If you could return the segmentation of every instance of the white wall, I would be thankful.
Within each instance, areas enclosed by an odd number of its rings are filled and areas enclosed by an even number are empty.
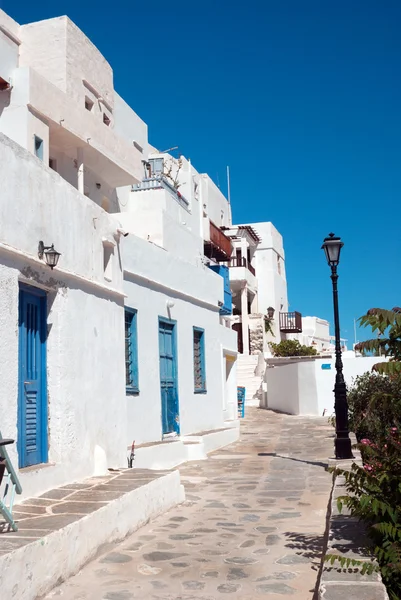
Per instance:
[[[126,466],[125,438],[126,418],[120,407],[124,404],[124,347],[122,275],[118,258],[118,246],[115,247],[112,282],[105,280],[103,268],[103,240],[115,241],[113,235],[117,225],[116,220],[80,194],[38,159],[0,134],[0,170],[3,183],[0,211],[0,303],[3,309],[0,313],[0,361],[1,377],[0,398],[1,430],[4,437],[17,438],[18,360],[18,281],[41,287],[48,292],[48,324],[47,357],[49,421],[49,466],[38,470],[21,471],[21,480],[25,497],[41,493],[50,488],[89,476],[106,467]],[[36,256],[39,239],[47,245],[53,243],[62,254],[57,267],[53,272]],[[18,464],[14,445],[11,451],[12,460]]]
[[[6,81],[11,82],[13,74],[18,65],[19,47],[14,37],[7,34],[5,31],[9,31],[6,26],[0,13],[0,27],[3,26],[5,30],[0,30],[0,77]],[[3,11],[0,12],[4,15]]]
[[[291,414],[320,416],[324,414],[331,415],[334,411],[334,396],[333,392],[335,380],[335,358],[330,356],[315,358],[273,358],[267,360],[267,368],[265,372],[265,379],[267,390],[267,396],[264,400],[264,407]],[[343,357],[343,372],[346,383],[349,387],[357,376],[371,370],[374,363],[386,361],[386,358],[360,357]]]
[[[210,220],[218,227],[225,226],[227,227],[231,225],[231,208],[225,196],[213,181],[207,174],[201,174],[200,178],[201,190],[202,210]]]
[[[223,279],[208,269],[201,267],[197,268],[183,261],[174,259],[164,250],[131,235],[123,241],[123,251],[126,305],[137,310],[139,378],[139,396],[127,396],[127,446],[134,440],[138,443],[160,440],[162,436],[159,361],[158,317],[165,317],[176,321],[177,341],[178,386],[181,434],[188,434],[221,427],[227,414],[224,410],[225,376],[223,379],[224,352],[230,352],[235,358],[236,352],[235,334],[219,324],[218,301],[223,291]],[[193,326],[205,329],[206,382],[207,394],[194,394],[193,355]],[[231,385],[230,390],[232,407],[236,398]],[[167,309],[167,299],[174,300],[174,307]]]

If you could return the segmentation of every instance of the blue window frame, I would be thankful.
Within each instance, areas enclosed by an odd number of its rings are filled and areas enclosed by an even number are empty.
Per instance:
[[[205,357],[205,333],[203,329],[194,326],[193,331],[193,345],[194,367],[194,389],[195,393],[206,393],[206,380]]]
[[[137,311],[133,309],[127,308],[125,310],[125,358],[126,380],[126,394],[139,394],[138,368],[137,332]]]
[[[34,139],[34,147],[35,155],[41,160],[43,160],[43,140],[37,136],[35,134]]]

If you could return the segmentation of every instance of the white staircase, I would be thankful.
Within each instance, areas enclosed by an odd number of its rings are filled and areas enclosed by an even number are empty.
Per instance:
[[[263,368],[261,369],[262,373],[259,375],[255,374],[258,370],[259,355],[246,355],[238,354],[237,365],[237,385],[242,386],[246,388],[245,402],[246,406],[259,406],[262,395]]]

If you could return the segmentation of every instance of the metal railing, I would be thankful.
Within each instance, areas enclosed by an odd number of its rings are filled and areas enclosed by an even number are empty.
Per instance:
[[[283,333],[302,333],[302,314],[296,311],[292,312],[280,312],[279,317],[280,331]]]
[[[153,189],[165,189],[169,191],[181,205],[188,209],[189,203],[183,195],[162,175],[158,175],[147,178],[144,178],[140,183],[132,185],[132,191],[141,191]]]

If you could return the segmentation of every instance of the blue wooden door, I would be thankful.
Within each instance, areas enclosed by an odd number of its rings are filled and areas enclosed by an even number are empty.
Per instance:
[[[178,435],[180,430],[179,423],[179,406],[178,401],[177,378],[176,341],[175,322],[159,319],[159,341],[160,363],[161,396],[162,412],[162,431],[164,435],[175,431]]]
[[[19,293],[19,392],[18,415],[18,441],[19,463],[20,468],[47,462],[47,416],[46,371],[46,294],[41,290],[28,286],[21,286]]]

